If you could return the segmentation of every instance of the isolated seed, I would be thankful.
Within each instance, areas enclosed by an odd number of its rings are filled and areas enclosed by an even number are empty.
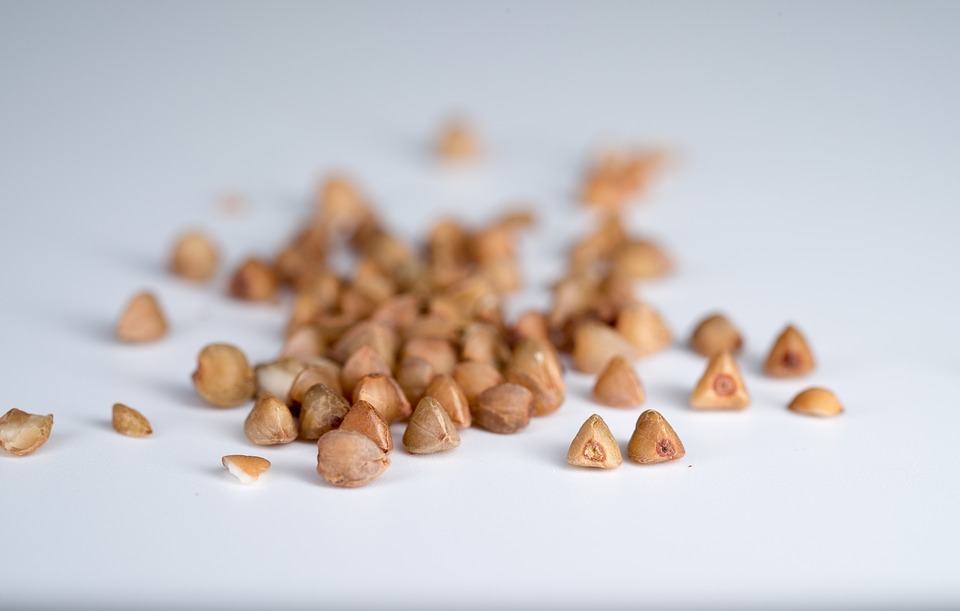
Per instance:
[[[811,387],[801,392],[792,400],[788,406],[790,410],[804,415],[826,417],[840,415],[844,410],[842,405],[832,391],[819,387]]]
[[[593,389],[593,396],[596,401],[604,405],[616,407],[634,407],[642,404],[645,399],[645,393],[641,383],[631,364],[621,357],[613,357],[598,376]]]
[[[245,260],[236,270],[230,282],[229,293],[232,297],[244,300],[255,301],[266,301],[274,297],[278,287],[278,280],[274,271],[270,265],[263,261],[255,258]]]
[[[135,295],[127,305],[118,322],[115,330],[117,339],[126,342],[137,343],[154,341],[166,335],[167,331],[167,324],[164,316],[154,295],[148,292],[140,292]]]
[[[259,396],[247,418],[244,425],[244,431],[249,440],[258,445],[275,445],[289,443],[296,439],[298,431],[297,421],[283,401],[273,395],[265,394]]]
[[[330,484],[343,487],[356,487],[364,485],[376,479],[390,464],[390,460],[382,449],[368,437],[358,432],[337,429],[324,434],[318,441],[318,474]]]
[[[479,144],[475,135],[469,125],[462,121],[456,120],[444,125],[437,142],[437,152],[442,159],[450,161],[464,161],[476,158],[479,153]]]
[[[476,407],[476,402],[482,392],[506,381],[502,374],[490,364],[481,362],[467,361],[458,364],[455,368],[452,376],[465,395],[472,410]]]
[[[460,445],[460,438],[455,426],[449,416],[436,399],[426,396],[421,399],[414,411],[408,423],[403,436],[404,447],[412,454],[428,454],[450,449]]]
[[[321,383],[310,388],[304,396],[301,407],[299,421],[299,435],[302,439],[314,441],[328,431],[338,428],[350,408],[350,404],[338,393]]]
[[[142,437],[152,434],[152,429],[148,420],[138,411],[130,407],[120,403],[115,403],[112,409],[112,423],[113,427],[117,432],[127,436]]]
[[[174,245],[169,264],[170,270],[175,274],[186,279],[200,281],[209,279],[215,274],[219,263],[219,256],[217,248],[208,236],[200,232],[193,231],[184,234],[179,237]]]
[[[405,357],[398,368],[396,379],[408,401],[413,405],[421,399],[430,383],[437,377],[433,366],[425,360],[415,357]]]
[[[210,404],[220,407],[231,407],[241,405],[253,397],[256,387],[255,377],[245,355],[237,347],[227,344],[210,344],[202,349],[198,356],[197,368],[192,377],[195,388],[200,396]]]
[[[424,395],[431,397],[438,401],[453,423],[458,428],[465,428],[471,426],[472,420],[469,402],[463,390],[451,376],[442,375],[436,377],[425,390]]]
[[[695,409],[742,409],[750,405],[750,397],[744,384],[739,369],[730,353],[721,352],[711,357],[704,373],[691,395],[690,404]]]
[[[720,314],[714,314],[707,317],[700,322],[692,333],[690,345],[693,350],[703,356],[710,357],[719,352],[727,352],[731,354],[736,354],[741,350],[743,343],[741,334],[726,317]]]
[[[414,357],[422,359],[430,363],[437,374],[451,374],[457,362],[456,353],[450,343],[442,339],[426,338],[410,338],[403,346],[402,351],[403,358]]]
[[[593,414],[583,423],[569,448],[567,455],[567,462],[574,466],[613,469],[622,464],[622,455],[618,444],[607,425],[599,415]]]
[[[506,434],[519,432],[528,425],[533,414],[533,395],[525,387],[511,383],[503,383],[486,390],[478,396],[476,408],[472,412],[474,424],[486,430],[497,433]]]
[[[350,396],[359,380],[368,375],[376,373],[391,374],[390,369],[379,353],[369,346],[363,345],[347,358],[340,373],[341,385],[345,395]]]
[[[254,369],[256,381],[256,392],[271,394],[283,398],[288,398],[294,381],[299,374],[305,367],[303,363],[298,360],[288,358],[258,365]]]
[[[586,373],[598,373],[613,356],[620,356],[631,361],[637,357],[637,348],[632,342],[612,328],[596,321],[587,321],[577,326],[574,335],[573,364],[576,370]]]
[[[654,309],[643,303],[635,303],[628,306],[621,311],[617,319],[616,329],[635,346],[638,356],[645,356],[659,351],[670,346],[673,340],[672,334],[662,318]]]
[[[222,456],[222,463],[224,467],[242,483],[249,484],[258,480],[261,475],[269,469],[271,465],[270,461],[258,456],[234,455]]]
[[[370,374],[360,380],[354,390],[353,395],[353,402],[366,401],[375,407],[389,424],[399,420],[405,419],[410,416],[412,410],[410,405],[396,381],[389,374]]]
[[[658,463],[681,458],[686,454],[682,443],[672,427],[659,412],[652,410],[646,410],[638,418],[634,432],[628,444],[627,452],[630,459],[641,464],[647,464]]]
[[[343,418],[338,430],[358,432],[368,437],[382,450],[387,453],[393,450],[393,442],[392,435],[389,425],[377,409],[367,402],[361,400],[354,404]]]
[[[807,342],[801,333],[793,325],[787,326],[772,346],[765,363],[765,372],[769,375],[777,377],[790,377],[803,375],[813,370],[815,365],[813,356]]]
[[[516,345],[505,371],[506,380],[524,386],[534,395],[534,415],[542,416],[556,411],[565,399],[565,388],[559,358],[551,344],[535,339],[523,339]]]
[[[44,416],[27,413],[13,407],[0,418],[0,448],[13,455],[20,456],[31,454],[46,442],[50,436],[53,424],[53,416],[48,414]]]
[[[288,403],[295,405],[303,403],[306,393],[317,384],[323,384],[338,394],[342,394],[342,388],[340,383],[341,371],[337,365],[325,359],[311,361],[308,366],[304,367],[294,380],[288,393]]]

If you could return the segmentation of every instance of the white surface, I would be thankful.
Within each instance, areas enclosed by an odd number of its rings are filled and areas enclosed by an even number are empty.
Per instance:
[[[686,4],[318,5],[27,3],[0,3],[0,204],[2,405],[57,416],[50,442],[28,459],[0,456],[1,583],[3,607],[262,607],[269,603],[319,607],[648,607],[865,605],[956,606],[960,451],[958,288],[958,44],[956,4]],[[679,347],[637,363],[650,400],[675,426],[689,453],[675,464],[591,472],[566,467],[565,448],[587,415],[600,412],[624,444],[639,412],[591,405],[588,377],[570,375],[568,403],[515,437],[465,430],[461,448],[435,457],[393,452],[393,465],[373,486],[336,490],[318,480],[312,444],[252,448],[241,432],[246,411],[204,407],[189,385],[194,355],[209,340],[235,341],[256,361],[274,355],[284,312],[225,300],[223,280],[203,289],[176,281],[162,270],[168,243],[185,226],[206,227],[218,236],[231,263],[248,253],[271,253],[305,212],[318,176],[338,167],[358,176],[393,227],[414,238],[441,212],[481,221],[513,199],[537,201],[543,223],[523,246],[531,288],[512,305],[546,304],[544,285],[562,271],[562,253],[585,224],[571,197],[586,155],[602,143],[665,142],[680,151],[679,163],[630,222],[669,244],[681,264],[675,278],[643,288],[682,340],[700,315],[721,307],[745,330],[748,345],[742,364],[755,404],[744,413],[693,414],[684,404],[704,361]],[[439,120],[456,109],[475,117],[489,145],[489,161],[473,171],[448,172],[431,163],[425,146]],[[119,346],[109,333],[127,296],[142,286],[157,290],[173,324],[168,340],[145,347]],[[796,322],[811,340],[820,368],[803,381],[772,381],[757,374],[764,350],[787,321]],[[813,382],[835,389],[849,411],[841,419],[817,420],[787,414],[783,404]],[[123,438],[110,430],[110,406],[119,400],[143,410],[157,431],[151,440]],[[275,466],[254,486],[240,486],[219,463],[227,453],[259,453]],[[242,192],[250,203],[245,217],[225,218],[212,202],[223,192]]]

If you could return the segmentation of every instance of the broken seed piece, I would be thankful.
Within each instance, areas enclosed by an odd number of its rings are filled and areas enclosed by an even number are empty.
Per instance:
[[[258,456],[236,455],[228,455],[222,457],[222,465],[243,484],[249,484],[258,480],[260,476],[270,468],[271,464],[268,460]]]
[[[743,409],[750,405],[750,398],[737,365],[730,353],[723,352],[715,355],[711,358],[703,375],[691,394],[690,405],[696,409]]]
[[[322,383],[315,385],[308,390],[303,399],[299,419],[299,435],[302,439],[314,441],[328,431],[339,427],[350,408],[349,404],[346,399]]]
[[[800,392],[790,403],[788,407],[791,411],[810,416],[830,417],[843,413],[844,408],[832,391],[821,387],[811,387]]]
[[[264,394],[259,396],[244,424],[244,432],[250,441],[258,445],[274,445],[290,443],[296,439],[298,432],[297,421],[283,401],[272,395]]]
[[[366,436],[357,432],[337,429],[324,434],[318,441],[318,459],[317,472],[324,480],[333,485],[343,487],[356,487],[364,485],[376,479],[390,464],[390,459],[376,443]]]
[[[488,431],[503,434],[509,434],[521,431],[528,425],[533,414],[533,394],[523,386],[511,383],[503,383],[488,389],[479,395],[476,408],[472,410],[474,424]]]
[[[569,448],[567,455],[567,462],[575,466],[611,469],[618,467],[622,462],[622,455],[618,444],[607,425],[599,415],[593,414],[583,423]]]
[[[641,464],[653,464],[681,458],[685,455],[685,450],[683,445],[673,428],[660,413],[654,410],[645,410],[638,419],[627,449],[628,455],[631,460]]]
[[[149,292],[139,292],[131,299],[118,321],[115,331],[117,339],[125,342],[138,343],[154,341],[166,335],[167,331],[167,324],[164,316],[154,295]]]
[[[138,437],[143,437],[152,434],[152,429],[148,419],[143,416],[140,412],[126,405],[119,403],[114,403],[112,410],[112,426],[118,433],[129,436]]]
[[[377,409],[367,402],[361,400],[354,404],[343,418],[338,430],[358,432],[368,437],[382,450],[387,453],[393,450],[393,438],[389,425]]]
[[[46,442],[50,436],[53,424],[53,416],[49,414],[44,416],[28,413],[13,407],[0,418],[0,448],[13,455],[20,456],[31,454]]]
[[[448,414],[437,400],[429,396],[425,396],[418,403],[407,425],[402,440],[405,447],[411,454],[428,454],[450,449],[460,445],[460,437]]]
[[[599,375],[593,388],[593,396],[596,401],[604,405],[615,407],[633,407],[641,405],[645,399],[645,393],[641,382],[630,363],[618,356],[611,359]]]
[[[191,377],[198,394],[210,404],[220,407],[234,407],[249,401],[255,393],[256,383],[254,373],[244,353],[236,347],[228,344],[211,344],[204,347],[199,354],[197,368]]]
[[[777,377],[791,377],[804,375],[814,369],[815,365],[813,355],[805,338],[794,326],[788,325],[776,340],[769,353],[764,366],[765,372],[769,375]]]
[[[690,342],[691,348],[700,355],[710,357],[719,352],[727,352],[734,355],[740,351],[743,345],[741,334],[726,317],[721,314],[713,314],[702,320],[693,331]]]

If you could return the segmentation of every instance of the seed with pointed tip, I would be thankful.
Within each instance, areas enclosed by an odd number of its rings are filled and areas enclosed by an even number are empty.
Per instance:
[[[152,434],[152,429],[148,420],[138,411],[130,407],[120,403],[115,403],[112,409],[112,426],[117,432],[127,436],[142,437]]]
[[[690,404],[694,409],[743,409],[750,405],[751,400],[735,361],[729,353],[721,352],[711,357],[704,373],[690,396]]]
[[[355,403],[348,411],[340,425],[338,430],[358,432],[366,436],[376,443],[379,448],[385,452],[390,452],[393,448],[393,438],[389,425],[377,409],[367,402],[362,400]]]
[[[278,287],[278,281],[274,269],[267,263],[257,258],[248,258],[235,271],[229,286],[229,293],[233,298],[252,301],[267,301],[275,295]]]
[[[255,393],[256,385],[254,373],[244,353],[236,347],[228,344],[210,344],[203,348],[197,357],[198,363],[192,378],[197,393],[210,404],[220,407],[234,407],[249,401]]]
[[[135,295],[127,305],[118,322],[115,330],[117,339],[125,342],[138,343],[154,341],[166,335],[167,331],[167,323],[155,296],[149,292],[140,292]]]
[[[224,467],[242,483],[249,484],[258,480],[260,476],[270,468],[271,464],[268,460],[258,456],[236,455],[227,455],[222,457],[222,463]]]
[[[841,414],[844,410],[842,405],[832,391],[821,387],[812,387],[804,390],[794,397],[788,407],[790,410],[804,415],[826,417],[835,416]]]
[[[20,456],[31,454],[46,442],[50,436],[53,424],[53,415],[41,415],[31,414],[13,407],[0,418],[0,448],[13,455]]]
[[[612,469],[622,464],[622,455],[618,444],[607,425],[599,415],[593,414],[583,423],[569,448],[567,455],[567,463],[576,466]]]
[[[680,458],[685,455],[685,448],[673,428],[660,413],[654,410],[645,410],[637,420],[636,426],[627,448],[629,459],[641,464],[659,463]]]
[[[479,395],[486,390],[504,382],[504,377],[496,368],[487,363],[471,361],[466,361],[458,364],[455,368],[452,376],[462,390],[472,410],[474,409]]]
[[[801,376],[813,370],[815,365],[813,355],[805,338],[796,328],[790,325],[778,336],[767,357],[764,367],[766,374],[777,377],[786,377]]]
[[[403,436],[403,444],[408,451],[413,454],[427,454],[455,448],[460,445],[460,438],[455,426],[446,412],[438,401],[432,397],[426,395],[418,403],[408,423]]]
[[[305,367],[303,363],[294,359],[282,359],[257,365],[254,369],[256,380],[256,393],[268,393],[283,398],[288,397],[294,381],[299,374]]]
[[[641,382],[630,363],[621,357],[614,357],[608,363],[604,369],[598,376],[593,389],[593,396],[595,400],[602,404],[615,407],[634,407],[642,404],[645,399],[645,393]]]
[[[472,411],[473,421],[479,427],[492,432],[504,434],[516,433],[524,429],[528,425],[533,414],[533,395],[525,387],[511,383],[503,383],[488,389],[479,395],[476,406]]]
[[[341,363],[345,363],[352,354],[362,346],[368,346],[378,353],[389,367],[393,368],[395,364],[398,341],[397,332],[387,324],[371,321],[365,321],[353,325],[342,334],[334,345],[332,352],[332,358]]]
[[[644,239],[633,240],[622,246],[614,256],[612,263],[612,273],[637,279],[648,279],[661,277],[667,275],[674,268],[671,258],[661,246],[655,242]]]
[[[390,464],[390,459],[376,443],[363,434],[353,431],[336,429],[325,434],[318,440],[318,473],[324,480],[333,485],[343,487],[357,487],[369,483],[378,477]]]
[[[545,314],[537,311],[527,311],[517,319],[512,328],[512,335],[515,341],[525,338],[541,340],[545,342],[549,342],[549,329]]]
[[[353,397],[354,402],[364,400],[374,406],[389,423],[405,419],[410,416],[412,410],[409,402],[404,395],[402,390],[392,376],[377,373],[366,376],[360,380],[354,390]]]
[[[342,394],[340,382],[340,368],[333,363],[324,359],[311,362],[308,366],[304,367],[294,380],[288,393],[287,402],[294,405],[302,403],[308,390],[317,384],[323,384],[338,394]]]
[[[465,428],[471,425],[472,419],[469,402],[463,390],[451,376],[442,375],[434,378],[423,394],[436,399],[457,428]]]
[[[328,431],[339,427],[343,419],[350,408],[350,404],[338,393],[321,383],[310,388],[304,396],[299,417],[299,435],[302,439],[314,441]]]
[[[727,352],[731,354],[736,354],[742,349],[743,343],[742,336],[736,327],[724,316],[720,314],[713,314],[702,320],[693,331],[690,341],[691,348],[700,355],[710,357],[719,352]]]
[[[649,306],[643,303],[634,303],[624,308],[617,317],[616,330],[625,337],[635,346],[638,356],[644,356],[655,353],[671,345],[673,338],[672,334],[660,314]]]
[[[401,363],[397,372],[396,379],[408,401],[413,405],[423,397],[428,386],[437,376],[432,364],[422,359],[415,357],[405,357]]]
[[[316,325],[310,324],[304,324],[293,330],[286,339],[280,353],[280,358],[289,358],[304,361],[319,357],[322,353],[324,349],[324,340],[320,330]]]
[[[209,279],[215,274],[219,263],[219,256],[217,248],[207,235],[198,231],[193,231],[182,234],[177,240],[172,250],[169,266],[172,273],[186,279],[200,281]]]
[[[638,355],[636,346],[619,332],[602,323],[594,321],[587,321],[577,326],[574,335],[573,364],[576,370],[586,373],[598,373],[613,356],[621,356],[629,360],[635,359]]]
[[[284,402],[272,395],[264,394],[259,397],[244,423],[244,431],[249,440],[258,445],[274,445],[290,443],[296,439],[298,432],[297,421]]]
[[[362,345],[352,354],[345,361],[340,373],[341,386],[346,396],[350,396],[359,380],[368,375],[376,373],[391,374],[390,368],[377,351],[367,345]]]
[[[402,349],[403,358],[412,357],[423,359],[432,365],[437,374],[451,374],[457,362],[456,354],[450,343],[442,339],[426,338],[421,337],[408,339]]]
[[[542,416],[556,411],[564,401],[566,388],[558,355],[552,345],[544,341],[533,339],[523,339],[515,346],[510,360],[505,369],[506,380],[526,387],[534,395],[534,416]]]

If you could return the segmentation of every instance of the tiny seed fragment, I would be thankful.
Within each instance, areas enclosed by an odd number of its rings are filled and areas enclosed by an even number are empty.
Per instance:
[[[713,314],[701,321],[693,331],[690,341],[691,348],[700,355],[710,357],[719,352],[727,352],[731,354],[736,354],[742,349],[743,341],[740,333],[726,317],[720,314]]]
[[[290,443],[296,439],[298,432],[297,421],[283,401],[273,395],[265,394],[259,397],[244,423],[244,431],[249,440],[258,445],[274,445]]]
[[[366,436],[358,432],[337,429],[324,434],[318,441],[318,473],[324,480],[333,485],[343,487],[358,487],[369,483],[378,477],[390,464],[390,459],[376,443]]]
[[[250,484],[257,481],[261,475],[269,469],[271,465],[270,461],[258,456],[236,455],[228,455],[222,457],[222,465],[243,484]]]
[[[115,403],[112,409],[112,423],[113,427],[118,433],[129,436],[138,437],[142,437],[150,435],[153,431],[149,422],[140,412],[126,405],[119,403]]]
[[[812,387],[804,390],[794,397],[788,407],[791,411],[809,416],[830,417],[843,413],[844,408],[833,392],[825,388],[819,387]]]
[[[503,383],[486,390],[477,398],[477,406],[472,412],[473,420],[476,425],[488,431],[503,434],[509,434],[521,431],[528,425],[533,414],[533,395],[525,387],[511,383]]]
[[[323,434],[340,426],[350,407],[346,399],[325,385],[321,383],[310,388],[304,396],[301,407],[299,422],[299,436],[303,439],[313,441],[317,440]]]
[[[634,407],[642,404],[645,399],[645,393],[640,380],[630,363],[621,357],[613,357],[599,375],[593,388],[593,396],[595,400],[604,405],[615,407]]]
[[[403,436],[403,444],[408,451],[413,454],[428,454],[450,449],[460,445],[460,438],[454,425],[449,416],[438,401],[432,397],[426,395],[418,403],[408,423]]]
[[[716,354],[711,358],[703,375],[691,394],[690,405],[696,409],[743,409],[750,405],[751,400],[743,381],[739,369],[730,353],[722,352]]]
[[[219,256],[217,248],[212,241],[206,234],[196,231],[191,231],[180,236],[175,243],[170,258],[169,267],[172,273],[186,279],[198,281],[207,280],[215,274],[219,263]]]
[[[769,353],[764,366],[765,372],[769,375],[777,377],[792,377],[804,375],[813,370],[815,365],[813,355],[805,338],[796,328],[791,325],[786,327],[776,340]]]
[[[13,407],[0,418],[0,448],[13,455],[20,456],[31,454],[46,442],[50,436],[53,424],[53,415],[41,415],[31,414]]]
[[[244,353],[236,347],[228,344],[210,344],[202,349],[198,356],[197,368],[192,377],[195,388],[200,396],[210,404],[220,407],[231,407],[240,405],[251,399],[255,393],[256,383],[254,373]]]
[[[654,410],[645,410],[638,419],[634,431],[627,448],[630,459],[641,464],[653,464],[681,458],[685,455],[685,448],[673,428],[660,413]]]
[[[585,421],[572,441],[567,454],[567,462],[574,466],[613,469],[622,464],[622,455],[618,444],[607,425],[599,415],[593,414]]]
[[[354,404],[343,418],[338,430],[358,432],[368,437],[382,450],[387,453],[393,450],[393,438],[389,425],[377,409],[367,402],[361,400]]]
[[[116,326],[116,337],[121,341],[133,343],[140,343],[154,341],[166,335],[167,331],[167,324],[164,316],[154,295],[149,292],[140,292],[135,295],[127,305]]]

